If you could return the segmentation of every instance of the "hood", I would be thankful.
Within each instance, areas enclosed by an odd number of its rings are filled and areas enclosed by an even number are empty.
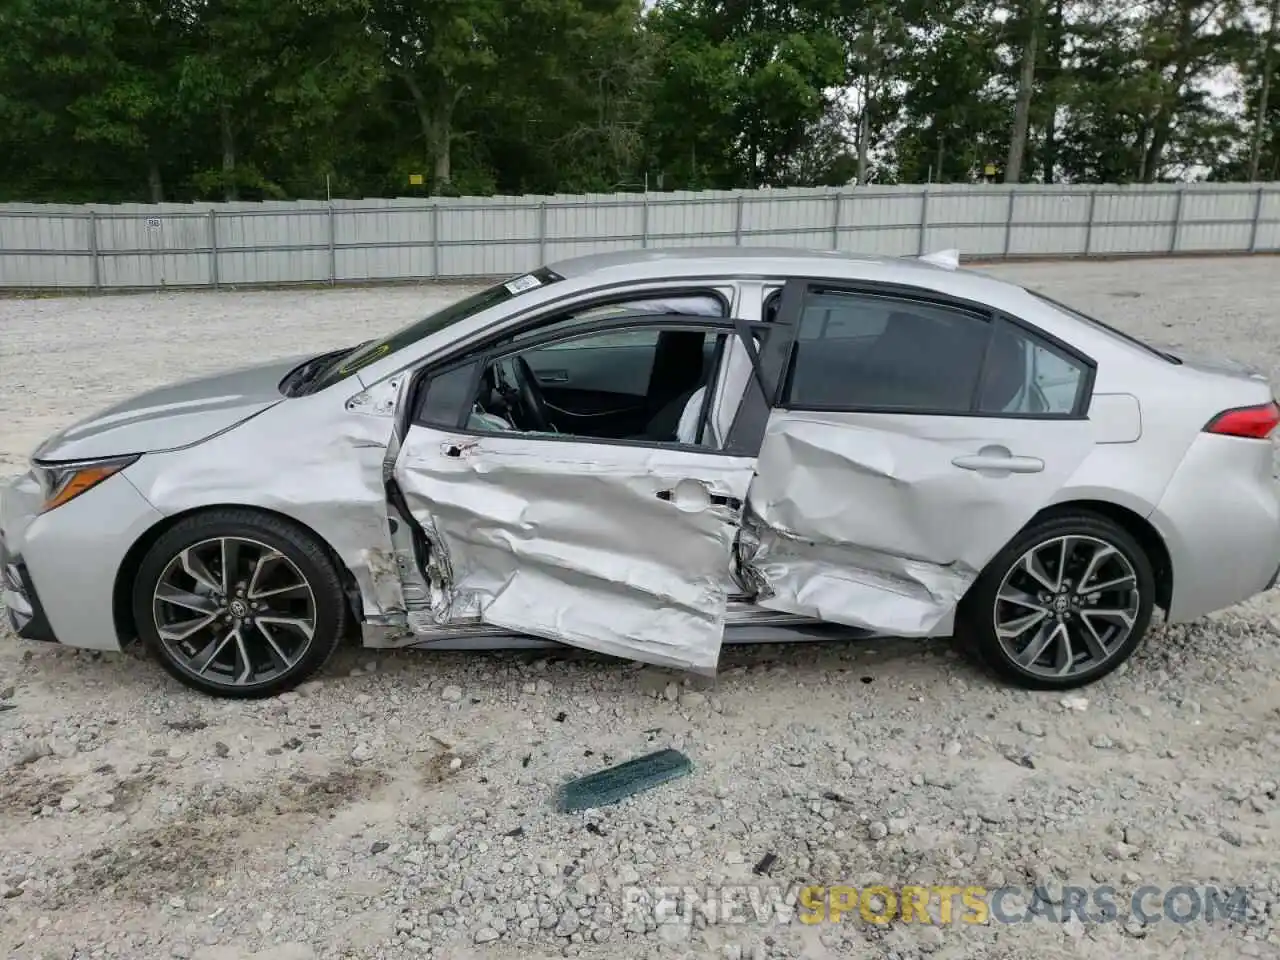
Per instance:
[[[223,431],[284,400],[278,386],[286,374],[310,357],[306,355],[228,371],[154,389],[116,404],[49,437],[32,455],[38,461],[74,461],[166,450],[191,445]]]

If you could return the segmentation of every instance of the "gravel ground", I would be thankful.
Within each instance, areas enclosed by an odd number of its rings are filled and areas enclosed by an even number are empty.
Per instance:
[[[345,652],[301,691],[249,705],[195,696],[134,654],[97,655],[0,638],[0,952],[5,957],[237,958],[699,957],[1092,958],[1280,957],[1280,682],[1280,596],[1266,596],[1193,625],[1158,629],[1128,668],[1073,697],[1015,691],[974,670],[950,641],[730,649],[714,683],[589,656]],[[463,289],[433,287],[0,301],[0,474],[15,472],[42,435],[114,397],[243,360],[341,344],[393,328]],[[1255,362],[1265,357],[1280,383],[1280,260],[1259,259],[1009,266],[995,269],[1141,334]],[[777,899],[805,884],[866,886],[874,883],[1039,888],[1049,903],[1032,923],[873,924],[851,912],[841,923],[800,924]],[[562,780],[668,745],[693,759],[693,775],[612,807],[573,814],[555,812],[551,797]],[[1247,887],[1249,908],[1243,922],[1130,917],[1129,895],[1141,886]],[[1119,917],[1099,924],[1061,915],[1074,887],[1114,886]],[[704,902],[675,922],[637,897],[660,886],[687,887]],[[1004,916],[1026,907],[1026,896],[1005,900]]]

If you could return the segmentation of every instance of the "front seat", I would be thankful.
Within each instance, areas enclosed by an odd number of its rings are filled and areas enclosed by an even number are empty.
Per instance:
[[[676,438],[679,443],[692,446],[698,442],[698,427],[706,394],[706,389],[705,385],[692,392],[681,414],[676,431]]]
[[[701,394],[704,388],[700,383],[676,395],[659,409],[648,422],[644,431],[630,439],[657,441],[677,441],[678,431],[686,409],[695,394]]]

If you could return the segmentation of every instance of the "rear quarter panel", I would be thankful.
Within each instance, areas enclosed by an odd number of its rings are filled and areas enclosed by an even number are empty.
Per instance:
[[[1263,589],[1280,563],[1280,526],[1273,474],[1273,448],[1270,442],[1206,434],[1203,428],[1223,410],[1269,402],[1273,392],[1265,380],[1172,363],[1124,344],[1099,343],[1096,355],[1098,366],[1091,417],[1099,438],[1089,455],[1054,498],[1054,505],[1085,500],[1098,500],[1122,506],[1147,519],[1165,543],[1172,569],[1172,600],[1166,617],[1171,623],[1191,619],[1242,601]],[[1121,390],[1138,398],[1141,426],[1135,441],[1118,443],[1120,411],[1111,401]]]
[[[1265,441],[1201,433],[1194,439],[1150,518],[1169,550],[1174,570],[1173,600],[1167,617],[1171,623],[1190,620],[1238,603],[1264,590],[1280,565],[1280,505],[1274,473],[1272,443]]]
[[[1237,603],[1264,589],[1280,563],[1280,514],[1274,477],[1273,445],[1267,442],[1206,434],[1203,428],[1223,410],[1269,402],[1274,391],[1269,383],[1227,366],[1172,362],[1105,330],[1078,321],[1024,291],[1006,287],[990,298],[993,304],[1076,346],[1097,364],[1090,414],[1096,445],[1046,506],[1096,500],[1123,507],[1150,521],[1169,552],[1173,576],[1172,602],[1166,616],[1170,622],[1185,621]],[[1124,397],[1136,399],[1136,421],[1132,406]]]

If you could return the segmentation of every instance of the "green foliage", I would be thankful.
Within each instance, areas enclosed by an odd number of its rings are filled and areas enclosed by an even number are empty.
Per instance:
[[[1200,176],[1280,178],[1280,57],[1272,0],[1100,0],[1084,5],[1053,0],[701,0],[125,0],[4,0],[0,19],[0,200],[121,201],[640,190],[975,180],[1009,156],[1017,89],[1030,90],[1021,179],[1124,182]],[[1022,70],[1032,32],[1036,38],[1033,75]]]

